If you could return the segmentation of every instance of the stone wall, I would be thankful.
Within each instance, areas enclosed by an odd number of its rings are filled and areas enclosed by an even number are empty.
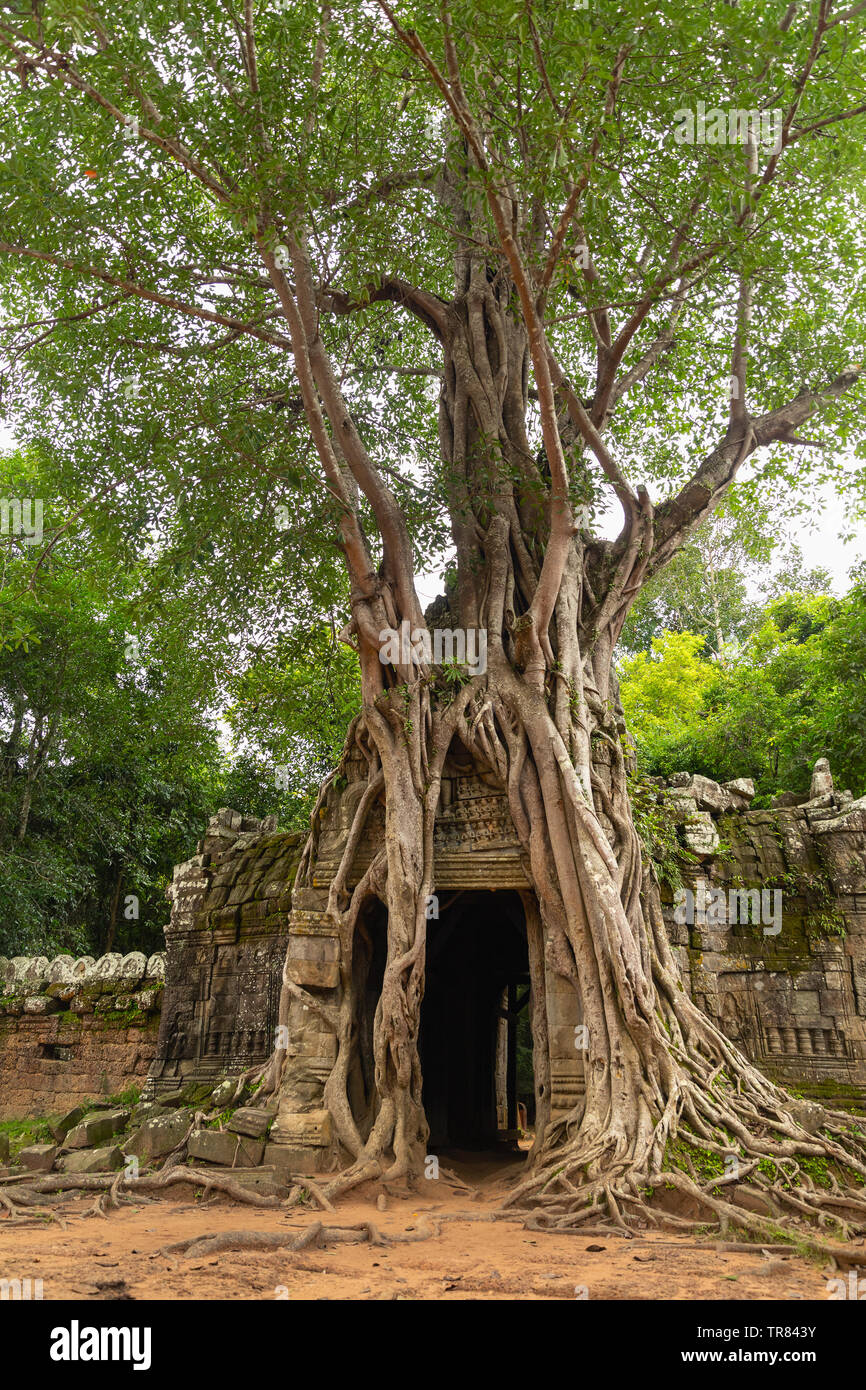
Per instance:
[[[720,784],[682,772],[658,787],[658,799],[675,824],[690,861],[683,867],[683,882],[692,889],[694,904],[702,880],[705,904],[702,921],[683,921],[685,905],[668,884],[664,890],[666,923],[692,996],[767,1074],[805,1093],[844,1105],[866,1108],[866,797],[854,802],[850,792],[836,792],[825,761],[819,761],[809,798],[784,797],[768,810],[747,809],[753,790],[749,782]],[[767,909],[781,894],[781,921],[753,921],[745,910],[746,889],[765,893]]]
[[[189,1078],[215,1081],[266,1060],[274,1045],[293,880],[301,849],[301,835],[275,832],[275,817],[259,821],[224,808],[211,821],[195,857],[176,867],[168,893],[172,906],[170,922],[166,929],[166,987],[157,1050],[148,1090],[150,1097],[173,1089]]]
[[[746,780],[723,785],[683,772],[651,789],[663,818],[674,826],[681,852],[679,900],[670,881],[662,886],[667,927],[689,991],[720,1025],[766,1072],[808,1095],[862,1109],[866,1103],[866,801],[834,790],[828,768],[819,763],[809,798],[784,797],[769,810],[751,810],[754,788]],[[326,910],[327,888],[352,818],[356,790],[351,782],[322,806],[316,850],[302,887],[296,889],[290,930],[291,889],[301,848],[299,836],[276,833],[273,826],[223,810],[211,823],[194,859],[177,868],[170,892],[173,910],[167,933],[167,985],[158,1046],[147,1094],[153,1098],[191,1081],[211,1083],[265,1060],[273,1043],[283,962],[294,982],[330,1003],[339,982],[338,941]],[[436,889],[522,888],[524,902],[531,900],[520,851],[501,793],[459,768],[437,824]],[[331,1143],[330,1119],[321,1095],[335,1056],[335,1038],[300,1004],[290,1014],[289,1058],[294,1082],[285,1094],[270,1138],[292,1149],[293,1161],[317,1166]],[[545,966],[553,1110],[569,1109],[583,1087],[573,1043],[580,1000]],[[782,894],[778,925],[731,912],[731,895]],[[725,910],[687,921],[677,907],[685,886],[711,900],[723,895]],[[380,828],[375,815],[359,846],[350,881],[355,880],[373,853]]]
[[[51,961],[44,957],[0,959],[0,1119],[59,1113],[80,1101],[119,1093],[135,1082],[144,1084],[156,1051],[165,959],[161,952],[149,958],[136,951],[128,955],[108,954],[96,960],[62,955]]]

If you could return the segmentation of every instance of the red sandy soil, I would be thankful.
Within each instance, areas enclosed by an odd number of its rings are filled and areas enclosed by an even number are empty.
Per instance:
[[[378,1210],[374,1196],[360,1191],[340,1201],[335,1215],[307,1207],[260,1209],[213,1197],[198,1205],[183,1188],[148,1204],[125,1206],[103,1218],[92,1215],[93,1193],[59,1207],[65,1229],[57,1222],[20,1225],[0,1217],[0,1278],[42,1278],[44,1299],[222,1300],[286,1299],[389,1300],[575,1300],[827,1300],[829,1272],[795,1254],[769,1257],[758,1248],[746,1254],[697,1249],[694,1238],[650,1231],[631,1239],[590,1235],[568,1236],[531,1232],[515,1222],[477,1220],[497,1207],[519,1168],[486,1158],[467,1159],[453,1166],[478,1191],[476,1198],[444,1176],[426,1183],[416,1196],[388,1197],[387,1210]],[[323,1250],[223,1252],[198,1258],[160,1253],[163,1246],[187,1238],[237,1230],[277,1232],[299,1231],[322,1215],[329,1226],[372,1220],[384,1235],[416,1230],[445,1213],[465,1213],[466,1219],[443,1222],[438,1236],[414,1244],[384,1246],[339,1244]]]

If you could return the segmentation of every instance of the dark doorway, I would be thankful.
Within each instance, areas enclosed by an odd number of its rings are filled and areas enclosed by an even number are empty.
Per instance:
[[[387,912],[378,899],[370,899],[359,915],[354,938],[352,963],[358,1046],[348,1078],[348,1095],[351,1108],[362,1137],[367,1138],[375,1117],[376,1103],[373,1045],[374,1018],[381,993],[387,954]]]
[[[488,1148],[503,1140],[514,1141],[518,1138],[519,1104],[525,1105],[529,1123],[534,1117],[530,1028],[520,1020],[528,1018],[530,976],[524,910],[518,893],[488,891],[443,895],[439,919],[428,922],[426,985],[422,1007],[419,1047],[423,1081],[423,1101],[430,1129],[430,1148]]]

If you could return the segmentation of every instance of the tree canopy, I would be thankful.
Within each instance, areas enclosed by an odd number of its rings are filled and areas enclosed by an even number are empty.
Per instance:
[[[64,479],[51,462],[32,452],[0,458],[0,493],[48,498],[40,546],[14,534],[4,535],[0,606],[0,954],[66,951],[95,954],[111,949],[161,949],[168,908],[164,893],[174,865],[189,856],[212,813],[222,804],[239,805],[254,816],[275,813],[287,829],[305,826],[321,778],[335,760],[358,699],[354,660],[329,629],[294,627],[289,651],[281,628],[274,637],[263,631],[248,664],[227,665],[222,644],[214,644],[211,616],[180,592],[150,611],[153,560],[133,558],[107,534],[57,513]]]
[[[447,548],[448,469],[437,448],[438,349],[456,249],[497,240],[484,190],[509,188],[521,211],[521,257],[543,288],[545,332],[566,380],[561,403],[589,452],[568,462],[576,500],[592,508],[642,483],[671,500],[658,516],[655,566],[669,553],[676,534],[723,491],[738,451],[721,443],[747,409],[754,437],[739,452],[776,441],[760,458],[761,481],[805,499],[821,477],[840,477],[834,452],[840,443],[862,456],[864,419],[851,385],[863,356],[863,254],[862,25],[827,3],[777,13],[758,3],[727,6],[629,1],[608,12],[511,0],[432,11],[405,6],[231,5],[157,0],[144,4],[4,4],[0,36],[6,57],[0,151],[6,406],[21,436],[67,450],[69,474],[133,549],[152,528],[172,538],[161,576],[195,556],[218,576],[217,613],[240,601],[252,568],[279,569],[283,595],[303,591],[324,611],[347,599],[334,545],[341,505],[311,449],[279,284],[261,257],[285,260],[291,231],[306,223],[318,325],[364,448],[401,504],[420,563]],[[477,190],[476,229],[451,222],[442,155],[465,125],[447,34],[460,35],[462,100],[490,132],[495,168],[463,171]],[[781,111],[781,150],[736,143],[678,144],[676,112],[702,101],[710,108]],[[792,446],[803,421],[821,409],[811,433],[826,449]],[[545,492],[546,466],[522,484]],[[369,507],[362,508],[374,551],[379,547]],[[601,458],[592,433],[611,425]]]

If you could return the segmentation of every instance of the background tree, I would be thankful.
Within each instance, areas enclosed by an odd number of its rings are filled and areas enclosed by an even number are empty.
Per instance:
[[[623,626],[619,645],[630,651],[651,652],[653,642],[660,632],[688,632],[704,636],[706,651],[721,658],[745,636],[752,624],[754,606],[749,596],[749,582],[760,564],[766,565],[780,540],[774,520],[765,506],[757,505],[754,498],[740,499],[731,490],[719,510],[698,527],[666,567],[646,584],[636,599]]]
[[[650,658],[643,652],[622,661],[622,699],[644,772],[667,775],[684,768],[724,780],[750,776],[755,782],[760,806],[782,791],[808,796],[812,769],[818,757],[827,756],[838,779],[858,797],[866,792],[866,762],[863,733],[866,722],[866,622],[866,587],[861,569],[850,591],[841,600],[827,594],[789,593],[771,600],[755,615],[753,632],[724,669],[706,657],[699,636],[688,634],[664,634],[655,640]]]
[[[692,729],[705,706],[707,692],[715,683],[717,671],[707,654],[705,637],[696,633],[662,631],[652,642],[649,654],[642,651],[622,660],[620,668],[620,695],[628,726],[636,741],[639,761],[643,759],[654,773],[659,756],[659,748],[675,745],[686,728]]]
[[[388,906],[388,954],[374,1028],[377,1118],[362,1137],[345,1090],[354,1045],[351,989],[335,1017],[287,982],[281,1017],[295,994],[336,1029],[339,1053],[325,1096],[353,1165],[334,1186],[418,1171],[427,1145],[417,1039],[425,966],[425,901],[433,886],[433,826],[444,759],[457,738],[506,788],[555,967],[577,989],[590,1036],[585,1100],[562,1124],[550,1125],[542,1103],[530,1175],[514,1196],[573,1223],[594,1203],[636,1217],[648,1180],[661,1173],[719,1212],[722,1202],[664,1166],[669,1139],[687,1126],[701,1148],[783,1159],[816,1149],[866,1176],[863,1143],[837,1114],[817,1139],[799,1125],[787,1094],[761,1077],[683,992],[633,825],[612,654],[632,601],[721,500],[748,459],[768,484],[800,485],[804,429],[862,450],[862,15],[827,0],[768,14],[763,7],[627,3],[601,15],[556,3],[369,5],[266,7],[152,2],[130,23],[126,6],[6,5],[0,32],[11,78],[2,179],[9,211],[0,252],[16,321],[9,336],[19,427],[35,434],[86,418],[74,459],[93,483],[123,459],[126,516],[171,512],[192,540],[245,517],[247,545],[270,549],[269,508],[289,506],[294,527],[282,539],[285,586],[329,590],[338,553],[349,575],[347,635],[360,659],[363,705],[345,746],[370,769],[355,828],[384,794],[385,847],[351,893],[342,864],[329,899],[348,959],[358,911],[374,895]],[[424,629],[415,568],[448,540],[455,556],[450,622],[488,633],[488,669],[454,689],[416,651],[388,665],[378,659],[384,629]],[[701,102],[779,112],[769,146],[740,125],[727,143],[684,144],[682,112]],[[624,519],[615,541],[593,535],[592,515],[612,497]],[[834,475],[830,450],[811,465],[810,482]],[[287,1058],[277,1052],[266,1082],[278,1086]],[[801,1214],[818,1205],[806,1186],[797,1187]]]
[[[188,857],[212,812],[225,803],[262,815],[276,813],[287,828],[304,826],[324,771],[337,754],[358,698],[354,657],[320,624],[316,642],[298,625],[292,653],[285,650],[286,634],[260,633],[254,655],[241,648],[228,668],[224,641],[212,642],[216,622],[208,604],[206,565],[197,564],[194,583],[164,584],[172,546],[166,541],[150,562],[86,527],[76,496],[65,496],[62,470],[51,457],[15,454],[0,460],[0,496],[45,500],[43,546],[35,546],[11,530],[5,538],[0,593],[0,954],[161,950],[168,907],[164,892],[174,864]],[[220,735],[216,712],[229,709]]]
[[[234,771],[225,784],[228,802],[264,816],[271,810],[274,784],[284,789],[282,820],[297,827],[306,823],[321,784],[339,760],[347,728],[360,709],[360,685],[357,659],[352,651],[340,644],[333,624],[321,623],[281,631],[271,643],[251,654],[251,663],[232,684],[232,702],[225,716],[239,754]],[[257,792],[249,784],[250,777],[259,784]]]

